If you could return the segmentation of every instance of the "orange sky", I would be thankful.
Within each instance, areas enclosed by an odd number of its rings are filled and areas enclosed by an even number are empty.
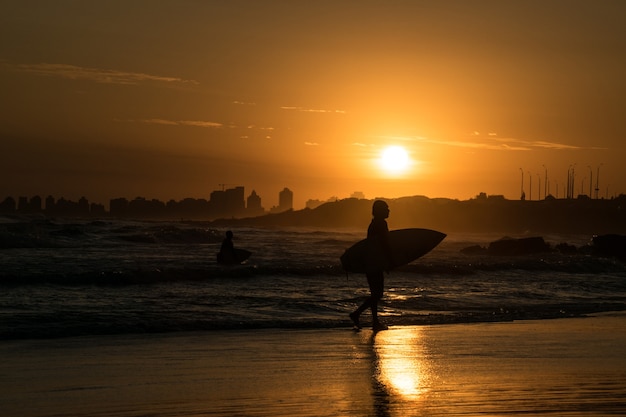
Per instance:
[[[523,171],[527,199],[532,178],[532,199],[544,194],[546,170],[551,193],[563,198],[568,169],[575,171],[575,192],[589,193],[590,178],[600,174],[600,197],[626,193],[625,139],[626,135],[626,2],[620,1],[377,1],[112,1],[0,1],[0,135],[3,150],[0,156],[0,198],[49,194],[76,200],[82,196],[107,205],[109,198],[140,196],[159,199],[206,198],[222,184],[246,186],[246,195],[256,189],[267,209],[278,204],[278,192],[285,187],[292,189],[297,210],[309,199],[343,198],[358,190],[368,198],[414,195],[468,199],[481,192],[519,199]],[[413,162],[407,171],[390,176],[376,161],[388,145],[404,146]]]

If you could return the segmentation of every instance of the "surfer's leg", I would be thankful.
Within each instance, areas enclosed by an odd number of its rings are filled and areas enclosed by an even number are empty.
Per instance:
[[[368,297],[357,309],[349,315],[354,324],[356,328],[361,328],[359,320],[360,315],[368,308],[370,307],[371,303],[371,297]]]
[[[371,295],[371,306],[370,306],[372,314],[373,322],[373,328],[377,331],[386,329],[386,326],[379,321],[378,316],[378,302],[382,299],[384,290],[384,274],[382,270],[379,273],[368,275],[368,282],[370,287]]]
[[[372,300],[370,308],[371,308],[372,320],[374,324],[378,323],[378,310],[377,305],[378,307],[378,299],[372,297]]]

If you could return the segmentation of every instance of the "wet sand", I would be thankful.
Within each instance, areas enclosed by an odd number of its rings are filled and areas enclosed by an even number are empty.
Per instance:
[[[558,415],[563,416],[626,414],[626,314],[616,313],[587,318],[452,325],[400,326],[375,334],[366,329],[358,333],[348,329],[227,331],[189,334],[89,337],[47,340],[1,341],[0,406],[3,416],[436,416]]]

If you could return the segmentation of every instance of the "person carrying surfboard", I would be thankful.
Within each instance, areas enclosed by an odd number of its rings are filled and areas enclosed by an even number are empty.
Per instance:
[[[378,319],[378,303],[383,296],[384,290],[384,273],[386,268],[381,267],[379,262],[367,270],[366,275],[370,291],[370,296],[353,312],[349,315],[356,328],[361,328],[359,317],[367,308],[371,308],[372,320],[372,326],[374,331],[386,330],[388,327]],[[367,232],[367,239],[370,246],[374,250],[381,252],[387,260],[387,265],[391,266],[391,249],[389,243],[389,231],[386,219],[389,217],[390,211],[386,202],[382,200],[377,200],[373,202],[372,211],[372,219]]]
[[[221,245],[220,250],[218,254],[218,263],[234,263],[237,259],[237,255],[235,251],[233,240],[233,231],[228,230],[225,235],[226,236]]]
[[[243,264],[251,255],[253,253],[245,249],[237,248],[234,247],[233,238],[233,232],[229,230],[226,233],[226,238],[222,242],[220,250],[217,254],[217,263],[223,265],[227,265],[231,266]]]

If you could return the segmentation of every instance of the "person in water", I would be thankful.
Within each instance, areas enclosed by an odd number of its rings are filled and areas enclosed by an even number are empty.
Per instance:
[[[234,248],[233,237],[233,231],[227,230],[225,239],[222,242],[219,254],[218,255],[218,262],[223,263],[234,263],[237,259],[236,253]]]
[[[366,275],[370,291],[370,296],[363,303],[360,307],[349,315],[356,328],[361,328],[359,319],[361,314],[368,308],[371,308],[372,320],[372,324],[374,331],[386,330],[387,326],[380,321],[378,317],[378,303],[383,296],[384,288],[384,273],[386,268],[379,265],[368,269]],[[391,265],[391,252],[389,244],[389,230],[386,220],[389,216],[390,212],[389,208],[386,202],[381,200],[377,200],[373,203],[372,210],[373,217],[368,229],[367,234],[367,238],[373,246],[383,251],[383,255],[387,260],[387,265]]]

